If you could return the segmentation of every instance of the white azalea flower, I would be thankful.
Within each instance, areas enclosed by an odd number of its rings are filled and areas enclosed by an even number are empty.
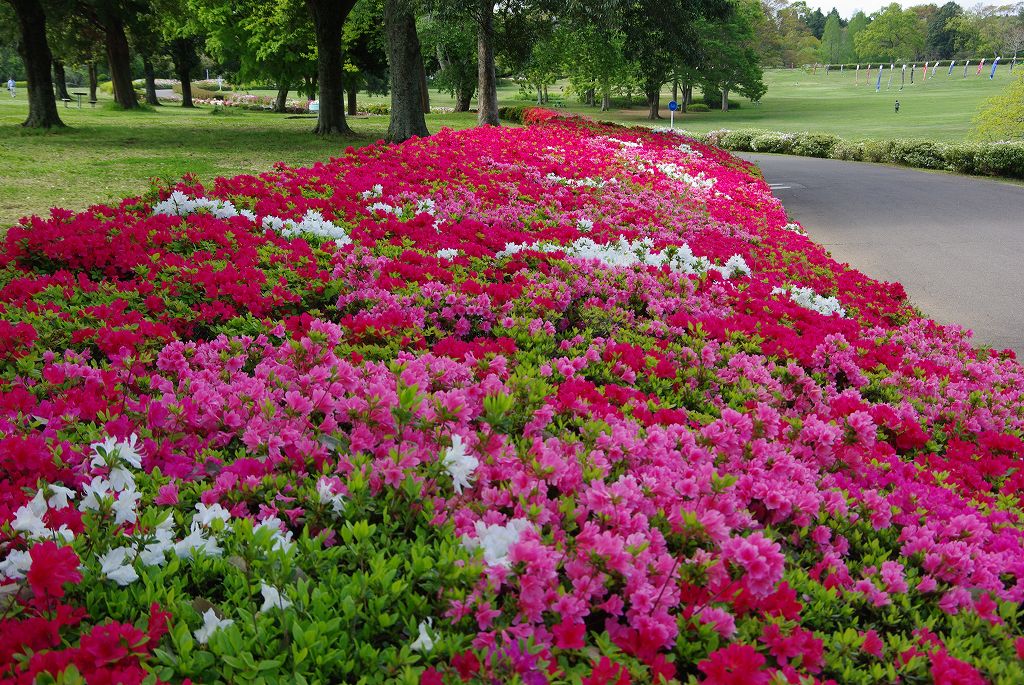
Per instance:
[[[263,604],[259,611],[263,614],[273,608],[285,609],[292,606],[292,602],[281,594],[278,589],[262,581],[261,586],[261,593],[264,599]]]
[[[271,531],[272,550],[289,551],[294,544],[291,531],[282,532],[282,521],[276,517],[272,516],[263,520],[254,528],[254,532],[263,529],[267,529]]]
[[[98,511],[101,507],[103,500],[112,496],[111,487],[110,482],[100,476],[95,476],[91,482],[83,487],[83,497],[79,505],[79,511]]]
[[[234,623],[232,619],[219,619],[213,609],[208,609],[203,615],[203,626],[195,631],[194,635],[197,641],[202,644],[206,644],[213,633]]]
[[[69,500],[74,499],[77,493],[73,490],[59,485],[47,485],[50,495],[47,501],[49,507],[57,510],[69,507]]]
[[[108,479],[111,487],[115,492],[119,492],[135,488],[135,483],[133,474],[127,469],[121,466],[119,466],[110,470]]]
[[[458,256],[460,250],[452,248],[444,248],[437,251],[436,255],[438,258],[451,260]]]
[[[463,542],[465,548],[471,551],[482,547],[484,554],[484,560],[488,565],[508,567],[511,563],[508,557],[509,551],[518,540],[522,532],[531,528],[531,523],[527,519],[515,518],[503,526],[499,524],[487,525],[480,521],[475,522],[476,539],[464,535]]]
[[[112,468],[118,465],[118,461],[137,469],[141,468],[141,457],[137,435],[133,433],[128,439],[121,441],[109,436],[101,442],[93,443],[91,447],[93,454],[91,461],[92,466],[97,468],[108,467]]]
[[[101,568],[101,573],[109,579],[121,586],[126,586],[139,578],[138,574],[128,559],[128,555],[134,552],[129,547],[112,548],[99,557]]]
[[[213,504],[208,506],[201,503],[196,503],[195,508],[198,513],[193,517],[193,525],[197,524],[207,528],[215,520],[221,520],[227,522],[231,517],[231,513],[218,503]]]
[[[136,490],[132,489],[127,489],[119,493],[111,508],[115,514],[115,524],[134,523],[137,521],[137,505],[142,495]]]
[[[0,561],[0,574],[11,580],[20,580],[25,578],[31,567],[32,561],[29,550],[12,550],[3,561]]]
[[[204,533],[204,529],[199,526],[194,525],[192,530],[188,536],[175,544],[174,549],[175,554],[180,558],[185,558],[192,559],[194,553],[202,553],[208,556],[219,556],[222,552],[215,539],[205,537]]]
[[[464,487],[471,487],[471,479],[475,470],[480,465],[477,458],[467,453],[461,437],[453,434],[451,447],[447,449],[443,458],[443,464],[452,478],[454,487],[457,493],[461,494]]]
[[[40,489],[30,502],[16,510],[14,519],[10,522],[13,530],[24,533],[30,537],[44,537],[48,530],[42,519],[47,510],[47,503],[43,493]]]
[[[845,317],[845,310],[836,297],[826,297],[819,294],[809,287],[793,286],[788,289],[776,287],[772,290],[772,294],[784,294],[788,293],[791,300],[802,307],[815,311],[827,316]]]
[[[434,644],[433,640],[430,636],[427,631],[428,626],[432,627],[432,619],[427,619],[427,621],[421,621],[418,626],[419,634],[417,639],[410,646],[410,650],[425,653],[432,651]]]
[[[139,557],[143,564],[147,566],[162,566],[166,561],[166,553],[174,549],[173,531],[158,527],[154,532],[154,540],[146,545],[140,553]]]
[[[344,495],[333,492],[330,481],[325,478],[320,478],[317,483],[317,489],[319,497],[321,503],[329,505],[335,514],[341,514],[345,506]]]

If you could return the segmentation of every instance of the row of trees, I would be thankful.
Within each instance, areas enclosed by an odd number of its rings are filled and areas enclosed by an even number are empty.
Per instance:
[[[320,97],[316,134],[348,133],[345,102],[354,113],[356,93],[363,88],[390,89],[392,102],[389,138],[396,141],[427,133],[423,112],[429,108],[428,79],[453,93],[458,109],[466,110],[476,96],[480,124],[498,124],[497,78],[500,71],[522,78],[544,99],[548,85],[564,75],[587,101],[607,107],[613,95],[643,95],[653,118],[659,117],[659,92],[668,81],[682,89],[684,104],[697,83],[707,92],[721,93],[724,106],[732,89],[757,99],[764,92],[759,65],[758,35],[766,19],[758,0],[150,0],[7,0],[19,28],[18,43],[30,86],[30,112],[26,126],[61,126],[53,95],[53,77],[63,79],[64,63],[86,65],[95,90],[99,64],[106,63],[116,103],[127,110],[139,106],[133,82],[132,60],[141,61],[147,102],[157,106],[154,65],[166,58],[181,84],[183,106],[192,106],[190,80],[204,52],[244,81],[274,82],[278,90],[277,105],[281,110],[292,89]]]
[[[847,22],[834,8],[825,16],[820,9],[810,10],[805,2],[785,3],[780,0],[765,0],[766,12],[771,19],[761,46],[765,63],[795,65],[821,62],[834,64],[879,61],[946,59],[997,55],[1011,56],[1017,51],[1024,50],[1024,3],[1004,5],[978,5],[967,11],[955,2],[922,4],[904,8],[895,2],[869,15],[858,11]]]

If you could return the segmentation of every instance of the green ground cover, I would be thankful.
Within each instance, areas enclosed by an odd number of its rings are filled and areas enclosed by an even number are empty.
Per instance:
[[[187,110],[171,105],[140,112],[119,112],[106,99],[95,109],[59,108],[69,130],[56,133],[27,132],[18,127],[28,110],[23,88],[15,100],[0,96],[0,226],[9,225],[25,214],[45,213],[51,205],[77,209],[143,191],[151,178],[175,179],[190,171],[206,182],[217,176],[265,171],[278,161],[302,166],[328,158],[348,145],[362,145],[384,137],[387,117],[356,118],[351,123],[357,135],[345,140],[324,140],[309,134],[315,120],[253,111],[213,115],[209,107]],[[691,113],[677,118],[677,126],[700,133],[719,128],[829,132],[848,139],[917,138],[945,141],[964,140],[978,105],[1010,82],[1006,69],[1001,67],[994,83],[985,76],[962,79],[958,68],[950,79],[941,68],[934,79],[898,90],[874,92],[862,73],[858,87],[851,72],[813,75],[799,70],[767,71],[768,93],[757,107],[740,97],[741,108],[728,112]],[[640,104],[604,113],[576,102],[562,83],[549,89],[549,94],[562,99],[569,110],[620,123],[646,124],[646,108]],[[465,128],[475,124],[474,114],[433,115],[428,118],[428,128]],[[514,84],[504,85],[498,97],[503,105],[528,104]],[[432,92],[433,105],[451,106],[451,97]],[[361,102],[388,102],[386,97],[363,98]],[[892,105],[897,96],[903,104],[897,116]],[[662,104],[667,105],[670,94],[666,88]]]

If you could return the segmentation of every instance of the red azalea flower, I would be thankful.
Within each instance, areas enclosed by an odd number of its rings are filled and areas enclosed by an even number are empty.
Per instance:
[[[698,669],[706,675],[703,685],[767,685],[771,680],[771,675],[761,669],[765,662],[765,658],[750,645],[732,644],[710,654],[708,659],[698,663]]]
[[[474,652],[468,650],[460,654],[453,656],[451,661],[456,670],[463,681],[467,681],[479,671],[480,667],[480,663],[478,658]]]
[[[443,685],[443,679],[440,673],[433,667],[429,667],[421,674],[420,685]]]
[[[932,657],[931,674],[935,685],[986,685],[986,681],[976,669],[969,664],[951,656],[943,650],[939,650]]]
[[[148,639],[145,633],[130,624],[111,623],[94,627],[89,634],[82,636],[80,643],[80,656],[78,660],[79,665],[86,669],[90,667],[96,668],[116,664],[122,660],[139,652],[141,647],[147,643]]]
[[[880,659],[883,655],[884,643],[879,637],[876,631],[872,629],[864,633],[864,641],[861,648],[864,652]]]
[[[552,632],[555,636],[555,647],[562,649],[583,649],[585,642],[586,626],[582,623],[572,623],[565,621],[552,627]]]
[[[603,656],[599,663],[595,664],[591,675],[582,680],[582,685],[630,685],[631,679],[628,670],[620,664],[612,662],[608,657]]]
[[[70,547],[59,547],[53,540],[34,545],[30,550],[30,555],[32,563],[27,575],[28,582],[32,590],[37,595],[59,598],[64,596],[63,584],[67,582],[77,583],[82,577],[78,569],[81,560]]]

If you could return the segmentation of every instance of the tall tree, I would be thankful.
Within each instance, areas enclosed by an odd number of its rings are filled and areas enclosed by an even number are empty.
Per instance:
[[[206,49],[221,62],[233,62],[238,64],[238,77],[244,81],[269,80],[276,84],[277,90],[274,107],[276,111],[283,112],[286,107],[288,92],[316,72],[315,41],[311,17],[302,0],[277,0],[273,3],[262,0],[188,0],[190,12],[197,24],[196,31],[206,36]]]
[[[839,63],[842,55],[842,30],[840,18],[837,11],[833,8],[826,20],[821,39],[821,56],[823,61],[834,64]]]
[[[939,10],[929,27],[926,42],[926,52],[931,56],[943,59],[951,59],[954,55],[956,39],[956,32],[952,24],[953,20],[960,16],[963,12],[962,8],[954,2],[947,2]]]
[[[478,125],[499,125],[497,91],[497,81],[495,55],[495,41],[494,20],[495,0],[476,0],[476,13],[478,25],[478,46],[477,50],[478,78],[477,90],[478,96]]]
[[[343,26],[357,0],[305,0],[312,18],[317,47],[317,79],[319,87],[319,106],[318,121],[313,133],[321,135],[352,133],[345,118],[344,97],[342,43]]]
[[[148,4],[138,0],[78,0],[78,11],[104,33],[106,52],[115,100],[123,109],[138,108],[138,101],[135,93],[131,68],[131,55],[125,27],[149,9]]]
[[[47,39],[45,12],[39,0],[7,0],[16,14],[20,33],[18,50],[22,58],[28,82],[29,113],[22,125],[31,128],[51,128],[64,126],[58,114],[51,76],[51,63],[52,57]]]
[[[763,74],[758,59],[756,35],[763,20],[763,12],[757,0],[740,0],[734,4],[734,10],[724,19],[703,20],[702,25],[704,51],[708,58],[702,66],[700,77],[705,92],[721,92],[721,111],[729,111],[728,97],[731,90],[736,90],[753,101],[759,100],[767,90],[762,79]]]
[[[192,72],[197,69],[200,63],[197,47],[198,37],[191,35],[178,35],[168,40],[168,47],[175,69],[175,74],[180,84],[182,99],[182,107],[189,108],[194,108],[191,84]]]
[[[857,60],[859,56],[856,50],[856,37],[869,25],[869,19],[863,11],[857,11],[851,18],[847,26],[844,38],[844,50],[842,60],[844,62],[852,62]]]
[[[450,93],[455,99],[455,112],[468,112],[476,90],[478,77],[477,60],[477,30],[475,21],[458,13],[439,8],[428,13],[423,19],[420,33],[424,42],[424,53],[435,56],[439,69],[432,80],[435,86]]]
[[[422,67],[422,57],[413,8],[409,0],[384,0],[384,24],[387,41],[387,54],[390,71],[391,99],[390,121],[387,139],[391,142],[402,142],[414,136],[429,136],[424,117],[422,85],[420,75]]]
[[[914,59],[923,51],[925,40],[925,23],[916,13],[909,9],[904,11],[898,3],[893,3],[875,14],[871,22],[855,39],[856,51],[862,58],[875,60],[882,59],[889,61]]]

